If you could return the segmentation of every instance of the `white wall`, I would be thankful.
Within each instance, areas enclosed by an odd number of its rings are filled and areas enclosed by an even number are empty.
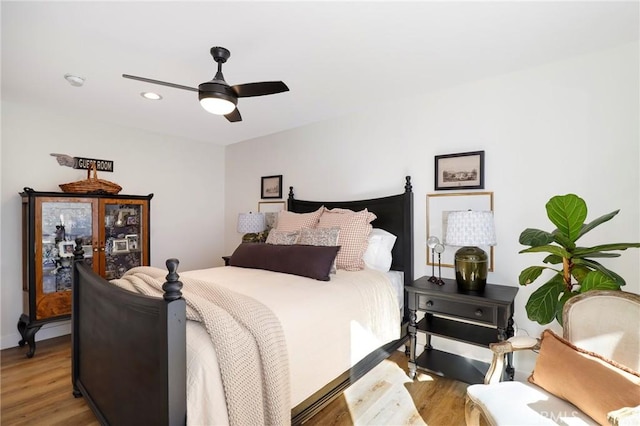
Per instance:
[[[181,261],[179,271],[221,265],[224,246],[223,202],[224,198],[224,147],[174,138],[84,119],[59,112],[39,110],[31,106],[17,105],[3,100],[2,104],[1,187],[1,273],[0,277],[1,313],[1,348],[16,346],[20,337],[15,326],[22,311],[21,202],[18,194],[25,186],[40,191],[60,191],[58,184],[85,179],[87,172],[60,166],[49,154],[54,152],[77,156],[115,160],[115,173],[99,173],[99,177],[116,182],[123,187],[122,194],[154,194],[151,204],[151,265],[163,268],[166,258],[175,257]],[[68,322],[45,325],[36,335],[37,341],[69,332]]]
[[[335,200],[380,196],[403,192],[404,175],[411,175],[415,194],[415,277],[430,274],[431,268],[426,266],[426,194],[433,191],[434,155],[479,150],[486,151],[485,189],[494,192],[498,245],[495,249],[495,271],[489,275],[489,282],[518,287],[518,274],[525,267],[540,263],[542,255],[520,254],[519,233],[529,226],[551,231],[553,227],[546,217],[544,205],[551,196],[573,192],[584,198],[589,208],[588,220],[619,208],[621,214],[584,237],[583,245],[640,240],[640,216],[639,87],[638,42],[608,50],[408,99],[402,103],[377,107],[353,116],[312,125],[229,146],[226,152],[226,249],[230,254],[241,238],[235,231],[236,213],[257,209],[261,175],[284,174],[285,196],[290,185],[295,186],[297,198]],[[627,291],[640,293],[639,250],[624,251],[621,258],[603,262],[627,279]],[[537,336],[543,328],[527,319],[524,306],[535,286],[520,288],[515,304],[518,333]],[[487,350],[437,341],[436,345],[483,359],[488,358]],[[516,358],[518,370],[530,371],[533,364],[532,353],[522,353]],[[388,82],[390,88],[403,90],[401,82]],[[453,278],[452,270],[446,267],[442,275]]]

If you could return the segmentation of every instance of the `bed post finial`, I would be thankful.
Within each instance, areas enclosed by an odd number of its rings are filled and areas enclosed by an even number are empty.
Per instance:
[[[411,176],[407,176],[405,177],[406,181],[405,188],[405,192],[410,193],[408,192],[412,192]]]
[[[183,286],[182,282],[179,281],[179,276],[177,270],[179,263],[178,259],[173,258],[166,261],[166,266],[169,272],[165,279],[168,280],[164,283],[162,287],[165,293],[164,292],[163,298],[167,301],[177,300],[182,297],[181,289]]]
[[[293,186],[290,186],[289,189],[288,198],[293,200],[294,196]]]

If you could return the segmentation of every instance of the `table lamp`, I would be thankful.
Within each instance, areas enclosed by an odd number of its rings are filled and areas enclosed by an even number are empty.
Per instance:
[[[260,239],[258,234],[266,229],[265,216],[263,213],[256,213],[251,212],[247,213],[241,213],[238,215],[237,232],[245,234],[242,239],[243,242],[256,242]]]
[[[477,246],[496,246],[496,241],[493,212],[489,211],[468,211],[450,212],[447,219],[447,231],[445,241],[447,245],[462,247],[456,251],[454,258],[454,264],[457,284],[459,289],[465,291],[476,291],[481,292],[485,289],[488,270],[488,254]]]

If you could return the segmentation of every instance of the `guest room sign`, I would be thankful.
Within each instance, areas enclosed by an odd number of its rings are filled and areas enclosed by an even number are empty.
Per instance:
[[[50,155],[55,157],[60,165],[74,168],[75,169],[82,169],[89,170],[94,162],[98,171],[114,172],[114,162],[111,160],[105,160],[89,158],[79,157],[72,157],[68,155],[62,154],[51,153]]]

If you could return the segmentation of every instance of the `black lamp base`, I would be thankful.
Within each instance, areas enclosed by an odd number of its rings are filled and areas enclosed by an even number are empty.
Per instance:
[[[477,247],[461,247],[455,254],[454,262],[456,279],[459,291],[473,291],[482,292],[486,285],[488,269],[488,256],[483,250]]]

